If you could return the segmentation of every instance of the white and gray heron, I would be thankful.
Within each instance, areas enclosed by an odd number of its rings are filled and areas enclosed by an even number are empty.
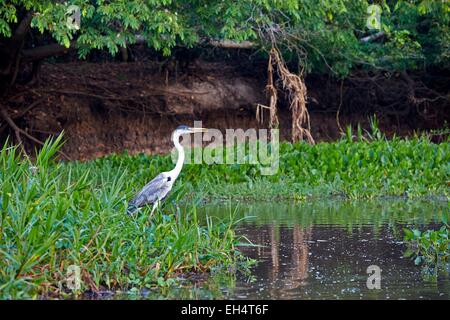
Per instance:
[[[197,128],[181,125],[175,129],[172,134],[172,140],[178,152],[178,157],[175,168],[170,171],[160,173],[155,178],[145,185],[142,189],[128,204],[127,213],[131,215],[135,213],[139,208],[148,205],[153,205],[150,215],[151,217],[155,210],[167,196],[171,190],[175,181],[179,175],[182,169],[184,163],[185,155],[183,147],[180,143],[179,139],[184,134],[190,134],[198,132],[205,132],[208,130],[204,128]]]

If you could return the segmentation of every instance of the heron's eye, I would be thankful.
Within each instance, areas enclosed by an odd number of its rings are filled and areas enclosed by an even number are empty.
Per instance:
[[[167,179],[168,182],[171,181],[171,178],[170,175]]]

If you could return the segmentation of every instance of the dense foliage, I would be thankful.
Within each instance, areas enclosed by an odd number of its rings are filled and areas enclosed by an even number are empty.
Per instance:
[[[432,64],[448,65],[450,36],[449,28],[450,6],[447,1],[421,0],[386,0],[372,1],[350,0],[287,0],[201,1],[169,0],[98,1],[82,0],[58,1],[41,0],[37,1],[23,0],[3,1],[0,7],[0,34],[7,38],[12,36],[16,25],[27,10],[33,13],[32,29],[51,36],[59,43],[67,47],[74,41],[81,57],[85,57],[91,49],[106,49],[112,54],[117,53],[119,48],[143,38],[149,46],[166,54],[176,45],[191,46],[213,39],[225,39],[239,41],[248,40],[264,47],[270,46],[274,43],[284,49],[286,56],[299,57],[298,61],[306,70],[329,71],[342,75],[347,74],[352,67],[364,66],[401,69],[408,68],[417,68]],[[79,6],[81,14],[80,29],[67,22],[69,5]],[[384,33],[379,40],[360,41],[364,37],[380,31]],[[374,19],[374,9],[368,6],[374,3],[378,6],[379,18]],[[43,37],[33,37],[33,48],[39,45]]]
[[[279,154],[279,170],[273,175],[262,176],[259,164],[224,164],[202,165],[186,164],[180,176],[181,183],[189,186],[186,191],[221,198],[240,198],[267,199],[280,198],[303,199],[307,197],[320,197],[341,196],[349,198],[368,198],[380,196],[395,196],[416,197],[432,195],[437,196],[448,196],[448,185],[450,170],[450,143],[433,144],[425,137],[415,138],[408,140],[395,138],[390,141],[381,138],[370,142],[352,136],[346,137],[335,143],[321,143],[314,145],[303,143],[281,143]],[[161,171],[170,170],[173,165],[170,156],[148,156],[143,154],[135,156],[123,154],[109,156],[76,166],[94,171],[104,167],[110,167],[120,171],[126,169],[137,177],[140,186]]]
[[[21,157],[17,147],[4,146],[0,152],[0,265],[0,291],[3,297],[22,297],[40,293],[66,292],[65,277],[69,265],[81,266],[82,290],[99,290],[103,288],[117,288],[126,289],[169,285],[175,275],[192,271],[198,272],[245,268],[247,263],[235,248],[239,240],[233,231],[236,220],[232,211],[226,220],[213,221],[197,215],[196,202],[200,195],[221,199],[225,197],[249,197],[259,199],[280,197],[302,199],[309,196],[328,197],[332,195],[341,195],[353,198],[395,195],[412,197],[434,195],[448,196],[450,152],[448,143],[434,144],[423,138],[387,141],[382,138],[372,141],[353,141],[355,137],[351,135],[336,143],[321,143],[313,146],[305,143],[282,144],[280,150],[280,170],[273,176],[261,176],[257,166],[249,164],[186,165],[166,206],[152,221],[148,219],[148,207],[134,219],[125,215],[128,200],[150,179],[158,173],[174,166],[169,156],[113,155],[87,162],[54,162],[54,155],[61,137],[53,144],[47,143],[34,161]],[[174,199],[183,209],[171,204]]]
[[[449,227],[447,223],[447,218],[444,214],[443,219],[443,224],[441,228],[437,230],[427,230],[423,232],[416,228],[412,229],[405,228],[404,231],[405,236],[404,238],[410,245],[409,249],[405,252],[405,256],[411,257],[416,265],[421,265],[425,266],[424,270],[428,273],[435,275],[437,274],[439,269],[441,268],[445,269],[450,257],[450,244]]]
[[[130,176],[113,171],[106,165],[100,170],[92,171],[74,170],[61,164],[54,163],[52,159],[58,144],[57,140],[54,144],[46,144],[33,165],[26,159],[20,157],[17,147],[4,146],[0,153],[0,299],[35,297],[40,294],[46,295],[72,293],[68,284],[69,266],[80,267],[81,287],[74,292],[78,294],[87,291],[94,292],[107,289],[138,290],[145,288],[169,286],[181,274],[225,271],[231,277],[230,270],[241,270],[246,268],[248,262],[235,248],[239,238],[234,234],[234,211],[225,219],[197,218],[195,201],[180,209],[170,205],[170,198],[167,207],[150,219],[147,208],[134,218],[126,215],[126,199],[133,191]]]

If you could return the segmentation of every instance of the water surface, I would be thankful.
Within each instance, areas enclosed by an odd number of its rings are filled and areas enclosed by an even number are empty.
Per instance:
[[[257,260],[258,264],[252,268],[252,275],[224,276],[215,276],[208,280],[195,283],[188,282],[180,288],[146,292],[144,298],[211,299],[450,299],[449,265],[445,266],[433,277],[423,268],[404,256],[407,245],[403,241],[403,226],[416,226],[422,229],[439,227],[442,215],[449,215],[449,204],[444,201],[416,201],[394,200],[349,202],[336,200],[307,203],[273,203],[267,202],[254,204],[244,203],[238,204],[237,215],[246,219],[239,224],[238,233],[244,236],[256,246],[243,246],[239,249],[247,256]],[[205,205],[201,210],[202,215],[221,217],[229,215],[237,205],[236,202]],[[375,265],[381,269],[381,289],[368,289],[367,284],[368,275],[367,267]]]

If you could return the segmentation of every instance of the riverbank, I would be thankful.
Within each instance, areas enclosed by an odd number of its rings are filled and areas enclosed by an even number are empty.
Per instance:
[[[328,198],[338,196],[350,199],[365,199],[386,196],[415,198],[437,196],[448,199],[450,143],[433,144],[425,137],[410,139],[374,140],[346,138],[334,143],[320,143],[316,145],[281,143],[280,148],[279,169],[274,175],[262,176],[257,165],[244,164],[186,165],[162,211],[150,221],[148,215],[150,208],[143,209],[142,214],[133,219],[125,214],[127,202],[141,187],[158,173],[170,169],[173,165],[169,156],[113,155],[86,162],[55,162],[55,156],[62,137],[52,143],[48,143],[32,162],[19,156],[19,148],[4,146],[0,153],[1,177],[0,288],[2,298],[48,297],[65,295],[72,292],[67,286],[68,268],[72,266],[80,272],[81,286],[76,290],[78,294],[106,289],[160,288],[176,283],[179,277],[195,274],[232,274],[246,271],[251,263],[238,249],[239,242],[246,241],[235,234],[236,222],[234,200],[245,198],[255,200]],[[228,218],[198,218],[197,211],[204,199],[226,199],[231,199]]]
[[[170,139],[171,132],[180,124],[192,125],[192,119],[201,119],[204,127],[220,129],[223,133],[228,128],[266,128],[270,126],[269,110],[257,106],[269,104],[265,88],[267,84],[267,59],[249,57],[244,53],[225,59],[231,52],[227,52],[214,59],[195,59],[189,62],[186,68],[169,68],[174,61],[118,62],[89,62],[43,63],[41,69],[41,81],[31,84],[17,84],[8,96],[2,97],[0,103],[15,124],[36,139],[43,141],[51,135],[56,135],[64,131],[67,141],[61,149],[72,160],[89,160],[126,150],[131,154],[166,154],[172,147]],[[408,82],[403,75],[396,73],[357,71],[342,79],[324,74],[307,74],[304,79],[307,90],[307,106],[310,117],[311,133],[316,142],[329,142],[339,140],[342,129],[360,124],[363,129],[370,130],[369,117],[376,115],[379,121],[379,128],[388,136],[412,136],[416,132],[427,132],[444,128],[449,121],[446,85],[450,80],[447,70],[431,70],[427,68],[426,72],[408,71]],[[292,111],[286,93],[279,90],[277,108],[281,141],[292,141]],[[9,137],[17,144],[16,135],[0,115],[0,145]],[[25,135],[21,137],[23,144],[28,153],[33,153],[38,144]],[[435,134],[433,142],[443,142],[448,135]],[[434,94],[430,96],[421,88],[426,85]],[[150,52],[143,52],[143,56],[149,56]]]

